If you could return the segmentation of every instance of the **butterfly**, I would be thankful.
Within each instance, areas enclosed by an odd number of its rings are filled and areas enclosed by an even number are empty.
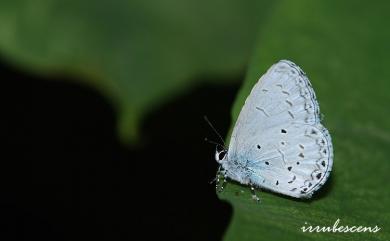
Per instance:
[[[312,194],[319,189],[327,180],[332,169],[333,161],[333,150],[331,138],[327,129],[320,123],[321,119],[319,106],[315,93],[309,80],[300,67],[288,60],[282,60],[271,66],[253,87],[243,106],[233,129],[228,149],[216,150],[215,157],[220,166],[219,173],[223,175],[225,181],[231,179],[245,185],[249,185],[253,193],[255,187],[297,198],[311,198]],[[259,200],[255,193],[254,198]]]

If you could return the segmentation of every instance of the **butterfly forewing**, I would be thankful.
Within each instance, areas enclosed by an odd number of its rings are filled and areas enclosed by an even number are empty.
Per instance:
[[[314,92],[308,79],[302,70],[290,61],[282,60],[271,67],[260,79],[253,88],[240,113],[233,131],[229,147],[227,162],[225,166],[229,173],[234,173],[231,178],[246,184],[251,183],[259,187],[269,189],[276,192],[295,197],[308,197],[324,183],[328,177],[332,167],[333,157],[333,152],[331,140],[327,130],[320,124],[319,106]],[[240,172],[241,176],[234,172]]]

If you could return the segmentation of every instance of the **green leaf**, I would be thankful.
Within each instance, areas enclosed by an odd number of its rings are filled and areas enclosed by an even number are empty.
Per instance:
[[[220,198],[231,203],[234,208],[233,218],[224,240],[390,240],[389,230],[390,224],[390,199],[389,195],[390,145],[390,70],[389,66],[390,40],[390,16],[388,12],[390,5],[388,1],[314,1],[310,0],[298,1],[285,1],[279,2],[265,25],[260,31],[257,46],[244,84],[236,100],[232,113],[234,123],[243,104],[252,87],[267,68],[280,59],[291,59],[306,72],[316,92],[324,118],[324,125],[329,129],[334,145],[334,167],[329,181],[311,200],[305,201],[293,199],[267,192],[257,192],[263,201],[259,204],[252,201],[249,188],[233,183],[228,183],[225,191],[219,194]],[[381,227],[378,233],[316,233],[302,232],[301,226],[332,226],[338,218],[341,226],[352,226]]]
[[[237,74],[245,68],[252,48],[258,23],[271,4],[263,1],[218,0],[214,1],[200,0],[113,1],[94,1],[72,0],[68,1],[50,0],[34,1],[22,0],[0,1],[0,51],[3,56],[18,65],[41,74],[67,74],[76,77],[77,81],[81,81],[96,88],[110,98],[119,113],[119,125],[120,133],[124,140],[134,140],[142,116],[153,110],[156,106],[195,85],[197,80],[206,75],[223,77]]]

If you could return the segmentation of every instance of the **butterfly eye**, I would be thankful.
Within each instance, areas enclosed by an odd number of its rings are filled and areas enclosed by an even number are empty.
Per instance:
[[[227,152],[227,150],[223,149],[222,150],[218,150],[218,147],[216,150],[215,157],[216,161],[220,163],[220,162],[224,159]]]
[[[225,156],[226,152],[224,151],[222,151],[218,153],[218,158],[219,160],[223,160]]]

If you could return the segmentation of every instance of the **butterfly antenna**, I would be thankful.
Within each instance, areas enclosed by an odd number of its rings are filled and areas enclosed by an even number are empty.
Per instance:
[[[223,148],[224,150],[225,148],[225,147],[219,143],[215,141],[211,140],[210,140],[207,138],[204,139],[204,140],[209,143],[212,144],[216,145]]]
[[[211,123],[208,119],[207,116],[204,116],[204,118],[205,120],[212,129],[217,135],[222,142],[225,147],[225,144],[224,140],[217,130],[216,129]]]

